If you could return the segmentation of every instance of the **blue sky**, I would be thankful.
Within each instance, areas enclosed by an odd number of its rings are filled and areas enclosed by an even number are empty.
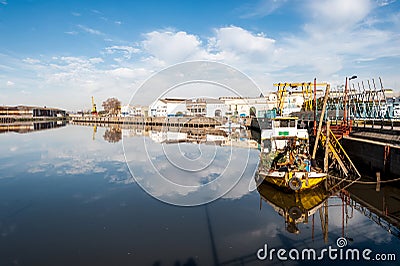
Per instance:
[[[127,103],[134,90],[154,73],[176,63],[193,60],[212,60],[230,65],[242,71],[254,80],[263,91],[271,91],[273,82],[310,81],[314,78],[337,85],[343,83],[346,76],[356,74],[360,80],[382,77],[385,87],[400,90],[399,70],[400,62],[400,2],[393,0],[267,0],[245,1],[232,0],[206,1],[112,1],[0,0],[0,105],[29,104],[55,106],[73,110],[90,109],[90,96],[95,96],[99,106],[106,98],[114,96]]]

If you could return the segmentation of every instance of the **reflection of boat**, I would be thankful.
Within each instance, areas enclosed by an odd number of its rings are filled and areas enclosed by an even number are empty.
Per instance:
[[[237,132],[244,128],[241,124],[235,123],[231,122],[233,121],[228,121],[228,122],[220,126],[215,126],[216,129],[221,130],[227,133]]]
[[[263,130],[261,134],[262,148],[260,155],[260,160],[258,172],[260,177],[266,181],[282,188],[287,188],[296,191],[300,191],[314,187],[326,179],[326,174],[318,169],[311,166],[311,162],[308,150],[308,135],[307,130],[297,128],[297,117],[277,117],[272,120],[270,129]]]
[[[319,187],[299,193],[286,193],[267,183],[261,183],[257,189],[262,199],[263,199],[270,205],[285,219],[286,227],[287,231],[294,233],[299,233],[299,229],[297,228],[297,224],[302,223],[307,223],[309,216],[313,215],[317,210],[321,208],[328,197],[328,195],[323,188]]]

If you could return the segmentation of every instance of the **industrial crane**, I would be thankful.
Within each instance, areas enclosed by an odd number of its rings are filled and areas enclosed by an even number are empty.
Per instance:
[[[93,115],[97,115],[98,114],[97,111],[96,105],[94,101],[94,97],[93,96],[91,97],[92,101],[92,109],[91,114]]]
[[[277,102],[278,115],[282,115],[283,110],[285,106],[286,99],[292,90],[301,88],[302,96],[304,100],[304,107],[305,111],[310,111],[314,110],[316,103],[316,92],[317,92],[316,88],[321,86],[326,87],[328,83],[318,83],[317,84],[315,80],[314,83],[310,82],[296,83],[281,83],[273,84],[273,86],[278,87],[277,92],[278,101]]]

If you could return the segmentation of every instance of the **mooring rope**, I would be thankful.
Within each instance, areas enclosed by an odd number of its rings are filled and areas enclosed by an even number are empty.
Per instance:
[[[328,175],[328,176],[333,178],[339,180],[347,182],[351,182],[361,184],[377,184],[378,182],[376,181],[362,181],[352,180],[344,178],[342,178],[332,175]],[[397,179],[387,180],[379,181],[380,184],[381,183],[388,183],[400,181],[400,178],[395,178]]]

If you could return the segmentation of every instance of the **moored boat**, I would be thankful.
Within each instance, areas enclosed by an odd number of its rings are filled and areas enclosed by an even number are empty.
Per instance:
[[[307,130],[297,128],[297,117],[277,117],[272,119],[271,128],[262,131],[261,136],[262,146],[260,156],[260,161],[258,171],[258,177],[274,185],[287,190],[297,191],[301,191],[313,188],[326,179],[326,174],[319,169],[311,166],[311,162],[308,150],[308,135]]]

